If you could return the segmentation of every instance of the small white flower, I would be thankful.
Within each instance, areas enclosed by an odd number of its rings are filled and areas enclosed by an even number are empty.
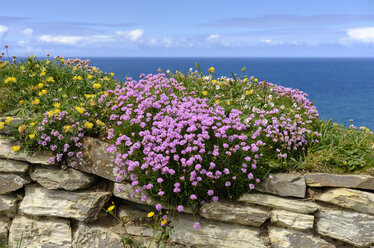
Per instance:
[[[170,70],[166,70],[166,73],[169,74],[170,72]]]
[[[220,87],[217,83],[216,88],[217,91],[218,89],[219,91]]]

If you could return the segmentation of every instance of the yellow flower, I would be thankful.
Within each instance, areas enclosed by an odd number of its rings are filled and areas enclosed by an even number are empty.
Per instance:
[[[93,83],[93,88],[96,89],[102,88],[100,87],[102,86],[98,83],[94,84]]]
[[[35,122],[31,122],[30,125],[31,126],[35,126],[37,124]]]
[[[4,125],[5,123],[4,122],[0,122],[0,130],[3,129],[4,129]]]
[[[220,103],[220,100],[217,99],[215,102],[216,103]]]
[[[214,74],[215,72],[215,68],[214,67],[210,67],[208,70],[209,73]]]
[[[115,74],[112,72],[108,75],[110,75],[110,77],[114,77]]]
[[[73,80],[78,80],[78,81],[82,80],[82,78],[79,74],[79,76],[75,76],[74,75]]]
[[[20,104],[24,104],[24,100],[20,100],[19,102]]]
[[[154,212],[149,212],[147,216],[148,218],[152,218],[150,217],[154,216]]]
[[[92,94],[85,94],[85,97],[88,99],[92,97],[94,95]]]
[[[347,161],[343,161],[343,164],[346,165],[347,163]]]
[[[257,83],[258,81],[257,77],[256,79],[255,77],[253,80],[254,83]]]
[[[56,108],[60,108],[61,105],[62,104],[57,102],[52,105]]]
[[[50,63],[50,61],[48,60],[46,60],[46,64],[49,65]]]
[[[203,91],[202,93],[205,97],[206,95],[207,97],[208,93],[207,91]]]
[[[168,220],[166,219],[162,219],[161,224],[164,225],[166,224]]]
[[[111,212],[112,211],[114,210],[115,206],[113,205],[109,207],[108,207],[107,211]]]
[[[40,76],[45,76],[46,74],[46,72],[45,71],[41,71]]]
[[[48,77],[46,80],[46,82],[54,83],[56,81],[52,78],[54,77]]]
[[[12,146],[12,151],[15,152],[19,151],[20,150],[20,146]]]
[[[62,94],[62,97],[65,98],[68,96],[66,94]]]
[[[61,57],[60,61],[63,62],[66,60],[62,58]]]
[[[38,86],[38,88],[43,88],[44,84],[43,83],[39,83]]]
[[[100,120],[96,120],[96,124],[100,126],[104,126],[106,124]]]
[[[36,138],[35,137],[35,134],[29,134],[29,138],[32,139]]]
[[[38,93],[39,96],[43,96],[43,95],[47,94],[47,90],[43,90]]]
[[[65,132],[69,132],[71,128],[71,126],[69,125],[65,125],[63,128],[64,133]]]
[[[230,105],[232,103],[230,101],[226,101],[226,105]]]
[[[243,83],[247,83],[249,81],[247,77],[246,76],[243,80]]]
[[[91,69],[95,72],[97,72],[99,70],[95,67],[94,67]]]
[[[245,91],[245,94],[246,96],[251,94],[255,91],[253,89]]]
[[[48,116],[49,118],[53,117],[54,113],[54,111],[48,111]]]
[[[36,99],[31,102],[33,105],[36,105],[40,103],[40,100],[38,99]]]
[[[89,122],[85,122],[84,125],[85,128],[90,129],[94,126],[94,124]]]
[[[213,83],[211,84],[214,84],[218,81],[215,80],[210,81]]]
[[[26,129],[27,128],[26,125],[22,125],[18,127],[18,131],[19,133],[23,133]]]
[[[6,117],[5,122],[6,124],[10,124],[12,122],[13,118],[11,117]]]
[[[106,76],[104,77],[103,78],[104,81],[109,81],[110,79],[110,78]]]
[[[94,77],[92,75],[88,75],[87,77],[88,79],[92,79]]]
[[[8,78],[4,80],[5,85],[6,84],[10,82],[16,83],[17,81],[18,80],[14,77],[8,77]]]
[[[75,105],[75,109],[81,114],[83,114],[85,112],[84,108],[76,106]]]

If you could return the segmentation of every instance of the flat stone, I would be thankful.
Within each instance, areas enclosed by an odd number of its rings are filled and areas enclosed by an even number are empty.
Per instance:
[[[64,189],[70,191],[87,188],[91,186],[95,183],[96,179],[95,175],[88,174],[71,168],[65,169],[58,168],[50,166],[51,167],[36,167],[30,174],[32,180],[36,181],[44,187],[48,189]]]
[[[0,159],[0,172],[13,173],[24,173],[28,170],[29,166],[29,164],[28,163],[14,160],[10,160]]]
[[[196,230],[192,227],[196,221],[192,216],[180,215],[172,219],[172,224],[173,228],[170,234],[170,237],[173,242],[179,243],[187,246],[200,247],[204,248],[207,247],[234,248],[242,247],[240,248],[266,248],[259,236],[259,228],[242,226],[241,225],[221,223],[207,220],[200,220],[200,228]]]
[[[320,238],[314,235],[295,230],[281,228],[279,227],[271,226],[268,228],[269,232],[269,236],[272,244],[274,248],[331,248],[335,248],[335,246]]]
[[[317,211],[318,207],[315,203],[291,199],[288,199],[276,196],[266,194],[258,193],[251,193],[245,194],[239,198],[239,201],[254,204],[271,207],[277,209],[282,209],[287,210],[292,212],[303,213],[312,213]]]
[[[253,226],[259,226],[263,224],[269,217],[269,212],[260,208],[246,205],[244,204],[235,204],[237,205],[232,204],[216,202],[216,203],[213,202],[209,203],[205,203],[200,210],[199,213],[202,217],[209,219],[222,221],[226,222],[239,224]]]
[[[51,190],[35,185],[29,185],[25,187],[25,196],[19,207],[19,211],[25,214],[37,216],[52,216],[57,217],[72,218],[80,221],[91,222],[97,219],[100,212],[105,204],[111,196],[111,192],[93,192],[88,190],[79,192],[70,192],[62,190]]]
[[[301,174],[293,173],[277,173],[272,176],[272,178],[267,178],[261,183],[255,186],[256,191],[264,192],[282,196],[289,196],[303,198],[305,197],[306,187],[305,179]]]
[[[29,154],[25,152],[13,152],[12,149],[12,143],[10,140],[0,139],[0,158],[10,159],[29,162],[29,163],[36,164],[49,165],[48,159],[53,156],[52,153],[44,151],[45,152],[40,153],[36,153],[32,155]]]
[[[89,137],[85,137],[82,142],[83,146],[82,147],[83,157],[78,160],[78,165],[73,168],[75,168],[83,171],[89,173],[105,178],[112,181],[116,181],[116,176],[114,171],[116,167],[115,160],[115,155],[106,151],[110,144],[106,143],[94,138]]]
[[[310,187],[335,187],[356,188],[363,189],[374,190],[374,177],[367,175],[338,175],[323,173],[309,173],[305,175],[306,184]]]
[[[0,245],[7,245],[8,243],[8,235],[9,227],[11,222],[10,218],[4,216],[0,216]]]
[[[317,212],[316,217],[316,231],[321,235],[329,237],[346,242],[357,247],[365,247],[374,244],[374,216],[372,215],[364,214],[351,211],[331,210],[326,209],[322,209]]]
[[[71,244],[72,240],[71,233],[70,222],[69,220],[54,218],[46,218],[40,219],[36,218],[32,218],[24,216],[16,216],[13,220],[10,227],[9,238],[9,247],[19,247],[17,244],[21,243],[21,247],[34,248],[39,248],[43,247],[48,248],[56,247],[63,248],[71,248]]]
[[[291,212],[283,210],[273,210],[271,214],[271,222],[279,226],[288,227],[294,229],[301,230],[312,229],[313,227],[314,221],[314,217],[313,215],[309,215]]]
[[[138,221],[140,218],[145,219],[148,213],[149,212],[147,212],[140,210],[134,206],[122,204],[118,206],[118,210],[117,215],[121,220],[128,220],[132,222]]]
[[[5,215],[13,218],[17,211],[17,196],[14,194],[8,194],[6,195],[0,195],[0,215]]]
[[[338,206],[355,210],[363,213],[374,214],[374,194],[362,191],[352,189],[340,188],[336,188],[334,189],[329,189],[320,195],[316,196],[315,199],[321,201],[330,203]]]
[[[8,128],[8,124],[7,126],[6,124],[4,128],[0,130],[0,134],[11,135],[13,135],[17,133],[17,129],[12,128]],[[24,122],[24,118],[12,117],[12,124],[18,126]],[[4,122],[6,118],[7,117],[1,116],[0,118],[0,122]]]
[[[121,241],[121,236],[109,229],[98,225],[92,224],[88,225],[79,221],[77,230],[74,232],[73,237],[72,248],[87,248],[102,247],[119,248],[123,248],[124,246]]]
[[[127,226],[126,229],[127,233],[131,235],[138,236],[152,237],[153,236],[154,230],[151,228],[143,226]],[[159,235],[162,233],[159,231],[157,231],[155,235]]]
[[[26,184],[30,182],[30,180],[26,175],[12,174],[0,174],[0,194],[6,194],[17,190],[21,188]]]

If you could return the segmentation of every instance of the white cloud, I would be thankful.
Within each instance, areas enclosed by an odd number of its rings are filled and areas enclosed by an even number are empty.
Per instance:
[[[30,28],[27,28],[23,30],[23,34],[27,36],[31,36],[33,34],[34,30]]]
[[[123,37],[132,41],[137,41],[143,36],[144,32],[144,30],[140,29],[133,29],[135,30],[125,31],[117,31],[114,33],[118,36]]]
[[[347,32],[348,38],[352,40],[367,43],[374,43],[374,27],[361,27],[363,28],[358,28],[348,29]]]
[[[0,25],[0,37],[1,39],[2,35],[8,31],[8,27],[3,25]]]
[[[219,39],[220,37],[220,35],[218,34],[212,34],[208,36],[207,40],[210,41],[215,41]]]
[[[260,42],[271,46],[277,45],[281,45],[285,44],[281,41],[268,39],[263,39],[261,40],[260,41]]]
[[[65,44],[70,45],[74,45],[83,40],[87,38],[80,36],[55,36],[47,35],[43,35],[39,37],[39,40],[43,42],[52,43]]]

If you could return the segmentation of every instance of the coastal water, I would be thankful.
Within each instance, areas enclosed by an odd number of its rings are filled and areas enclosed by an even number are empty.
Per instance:
[[[241,74],[241,69],[244,65],[248,69],[244,74],[253,75],[259,79],[280,85],[299,89],[307,93],[318,109],[321,118],[326,119],[332,118],[334,122],[350,125],[349,119],[353,119],[353,124],[357,126],[365,126],[374,131],[374,58],[91,58],[91,64],[106,72],[114,72],[120,80],[130,77],[137,79],[141,73],[157,73],[157,69],[186,72],[191,68],[195,68],[195,62],[199,63],[204,73],[211,66],[215,67],[217,76],[225,75],[231,77],[233,73]]]

